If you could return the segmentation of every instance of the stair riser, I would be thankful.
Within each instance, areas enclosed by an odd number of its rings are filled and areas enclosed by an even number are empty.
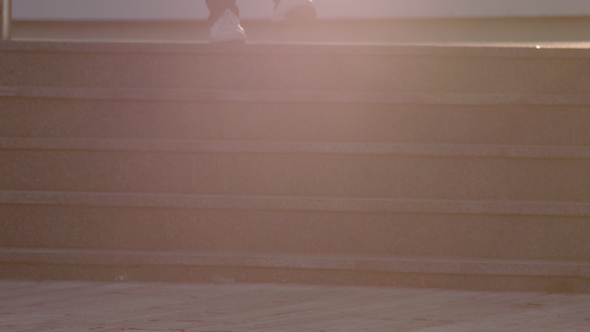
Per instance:
[[[3,218],[0,224],[0,246],[62,248],[145,250],[190,250],[210,252],[239,252],[328,254],[393,256],[454,257],[502,259],[587,260],[590,256],[590,226],[585,218],[518,216],[405,214],[395,213],[390,214],[332,213],[284,211],[243,211],[115,208],[48,206],[5,206],[0,206]]]
[[[409,143],[512,145],[539,145],[590,146],[590,106],[517,106],[385,105],[333,103],[247,103],[102,101],[0,98],[0,136],[9,137],[125,138],[144,139],[215,140],[250,140],[275,141]]]
[[[399,55],[383,54],[357,54],[337,51],[320,54],[260,54],[138,53],[18,52],[0,52],[0,59],[0,86],[43,86],[133,88],[216,89],[363,91],[466,93],[530,93],[585,94],[590,92],[590,65],[586,58],[526,57],[449,56],[410,54]]]
[[[371,198],[518,201],[590,202],[590,160],[549,159],[420,157],[322,154],[250,154],[246,153],[224,154],[182,154],[160,153],[54,151],[49,152],[9,150],[0,152],[0,190],[106,192],[159,192],[214,195],[299,196],[322,197],[354,197]]]
[[[61,265],[10,264],[6,263],[0,271],[0,278],[27,280],[89,280],[105,282],[118,281],[122,279],[137,282],[168,282],[225,283],[235,283],[308,284],[368,286],[449,289],[460,289],[480,291],[507,292],[507,291],[522,292],[526,291],[550,293],[590,293],[590,284],[587,279],[574,278],[503,276],[416,274],[402,273],[386,273],[343,271],[326,271],[322,270],[278,268],[269,269],[233,267],[183,266],[115,266]]]

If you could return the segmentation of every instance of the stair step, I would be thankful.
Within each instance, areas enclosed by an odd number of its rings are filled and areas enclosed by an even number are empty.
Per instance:
[[[404,143],[437,144],[590,146],[590,135],[587,129],[590,125],[590,97],[586,95],[526,95],[486,94],[403,94],[294,91],[239,91],[98,89],[46,88],[24,88],[0,87],[0,115],[5,121],[0,122],[0,136],[9,137],[133,138],[138,139],[282,141],[311,142]]]
[[[0,248],[0,263],[8,269],[1,271],[0,277],[8,271],[25,276],[40,272],[43,279],[62,279],[64,270],[81,278],[108,281],[160,281],[164,280],[214,282],[218,283],[249,282],[293,282],[347,284],[377,284],[391,286],[435,287],[448,287],[487,290],[529,290],[557,292],[590,292],[590,264],[586,262],[566,262],[523,260],[498,260],[418,257],[387,257],[352,255],[311,255],[243,253],[134,251],[62,249],[22,248]]]
[[[280,155],[287,154],[384,156],[433,157],[503,158],[510,159],[590,159],[590,147],[584,146],[545,146],[487,145],[433,144],[395,144],[373,143],[339,142],[303,142],[267,141],[193,140],[129,139],[62,138],[50,137],[46,138],[28,137],[0,137],[0,149],[6,151],[75,151],[98,152],[132,152],[186,154],[228,154],[275,154]]]
[[[133,88],[273,90],[416,92],[461,93],[586,94],[590,91],[590,68],[587,64],[590,51],[582,49],[553,49],[481,47],[404,46],[259,44],[241,45],[119,43],[14,42],[0,44],[0,73],[0,86],[19,86]]]
[[[586,260],[590,255],[590,228],[587,221],[590,216],[590,205],[577,203],[445,201],[323,198],[311,197],[254,197],[103,193],[39,192],[0,191],[0,212],[4,217],[1,223],[0,246],[23,247],[214,251],[353,254],[396,256],[440,256],[509,259]]]
[[[590,161],[588,148],[534,148],[494,147],[440,146],[438,152],[436,146],[400,146],[348,144],[328,144],[317,146],[312,143],[255,143],[247,144],[226,142],[194,144],[181,142],[154,142],[154,147],[171,146],[171,151],[131,151],[134,147],[147,146],[153,142],[135,142],[115,141],[113,145],[124,151],[52,150],[27,150],[3,149],[0,153],[0,173],[7,175],[0,179],[0,190],[177,193],[209,195],[303,196],[318,197],[347,197],[409,199],[550,201],[563,202],[590,202]],[[62,144],[80,148],[84,146],[109,147],[109,141],[89,140],[69,143],[65,140],[43,141],[36,145]],[[9,139],[7,143],[25,144],[33,140]],[[178,152],[191,147],[202,151],[194,153]],[[570,159],[566,157],[582,154],[583,159]],[[515,153],[507,159],[504,154],[506,150]],[[534,153],[547,153],[544,158]]]

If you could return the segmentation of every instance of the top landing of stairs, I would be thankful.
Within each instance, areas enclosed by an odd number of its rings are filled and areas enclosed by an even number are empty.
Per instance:
[[[590,47],[590,17],[549,17],[527,18],[460,18],[344,20],[321,20],[307,26],[276,26],[267,21],[242,21],[250,43],[264,43],[365,44],[473,45],[524,47],[533,47],[586,48]],[[205,21],[15,21],[13,28],[13,39],[18,40],[63,40],[115,42],[143,41],[160,42],[180,42],[201,43],[208,42],[208,27]]]

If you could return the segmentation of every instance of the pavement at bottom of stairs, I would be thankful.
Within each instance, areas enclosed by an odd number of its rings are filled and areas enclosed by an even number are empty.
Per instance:
[[[550,294],[523,292],[482,292],[451,290],[302,285],[284,284],[228,284],[221,281],[217,284],[163,283],[105,283],[74,281],[44,281],[40,282],[0,280],[0,331],[196,331],[219,332],[242,331],[416,331],[426,332],[520,331],[590,331],[590,294]]]

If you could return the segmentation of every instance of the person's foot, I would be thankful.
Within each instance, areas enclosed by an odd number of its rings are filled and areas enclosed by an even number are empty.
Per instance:
[[[226,9],[223,15],[217,19],[210,29],[210,41],[213,43],[218,43],[235,42],[244,43],[246,40],[246,35],[244,29],[241,27],[239,19],[236,14],[229,9]]]
[[[280,22],[284,22],[301,23],[316,20],[316,9],[315,5],[312,0],[281,0],[276,7],[273,15],[272,22],[276,23]]]

